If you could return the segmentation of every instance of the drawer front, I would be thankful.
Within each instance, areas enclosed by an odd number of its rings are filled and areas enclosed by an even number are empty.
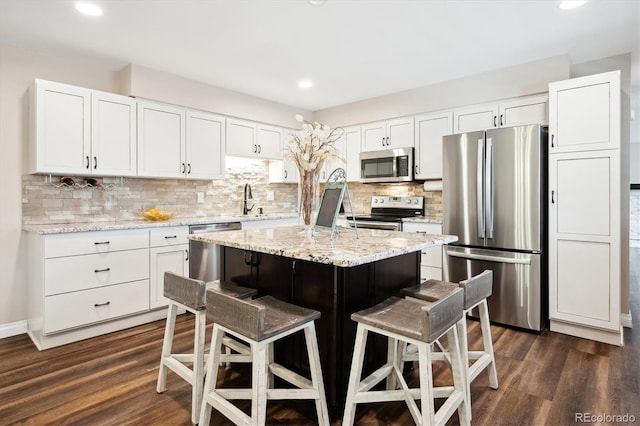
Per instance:
[[[104,253],[115,251],[144,248],[149,246],[149,229],[141,229],[139,230],[126,230],[106,231],[84,232],[50,235],[45,236],[45,258],[79,255],[83,254]]]
[[[442,279],[442,268],[437,268],[425,266],[421,266],[421,278],[422,280],[426,280],[433,279],[441,281]]]
[[[188,244],[188,236],[189,230],[188,226],[177,226],[175,227],[168,227],[154,228],[150,230],[150,247],[158,247],[182,244]]]
[[[149,304],[149,279],[139,281],[46,297],[44,303],[44,333],[46,334],[103,321],[138,312],[148,310]]]
[[[149,249],[140,249],[138,250],[121,251],[108,253],[45,259],[45,296],[87,289],[140,280],[149,278]]]

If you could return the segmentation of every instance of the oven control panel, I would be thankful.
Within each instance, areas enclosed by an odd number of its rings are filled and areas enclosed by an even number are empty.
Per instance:
[[[372,197],[371,203],[371,207],[376,209],[383,208],[394,208],[423,209],[424,203],[424,196],[393,196],[383,195],[385,196],[376,195]]]

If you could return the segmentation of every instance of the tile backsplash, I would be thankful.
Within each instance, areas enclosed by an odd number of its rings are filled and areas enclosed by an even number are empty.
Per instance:
[[[225,180],[201,180],[95,177],[105,188],[84,188],[58,187],[62,176],[51,176],[51,184],[47,175],[24,175],[22,180],[23,188],[23,224],[69,223],[82,222],[103,222],[136,219],[141,211],[151,208],[178,212],[180,216],[234,216],[242,214],[243,191],[246,183],[251,185],[256,210],[261,206],[265,214],[296,213],[298,192],[296,184],[269,183],[269,169],[267,161],[246,159],[228,159]],[[369,213],[371,197],[375,194],[384,195],[423,195],[425,199],[425,214],[431,218],[442,219],[442,193],[438,191],[424,191],[421,183],[394,185],[361,184],[352,181],[349,186],[353,202],[354,211],[358,214]],[[197,203],[197,192],[204,192],[204,203]],[[275,200],[267,200],[267,192],[273,192]],[[83,178],[73,176],[76,183],[84,183]]]

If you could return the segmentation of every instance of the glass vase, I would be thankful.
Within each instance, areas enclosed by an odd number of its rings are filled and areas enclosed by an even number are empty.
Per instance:
[[[307,171],[309,170],[300,172],[300,179],[298,187],[299,211],[300,224],[307,228],[312,228],[319,205],[319,190],[318,186],[319,180],[319,175],[318,171]]]

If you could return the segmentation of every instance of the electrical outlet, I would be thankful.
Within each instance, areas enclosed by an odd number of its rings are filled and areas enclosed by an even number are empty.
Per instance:
[[[204,192],[197,192],[197,203],[204,203]]]
[[[267,191],[266,193],[266,197],[267,201],[273,201],[274,199],[274,191]]]

